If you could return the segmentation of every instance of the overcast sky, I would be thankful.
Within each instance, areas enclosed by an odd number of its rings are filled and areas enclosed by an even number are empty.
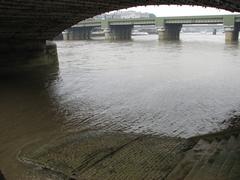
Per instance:
[[[161,5],[161,6],[146,6],[131,8],[127,10],[133,10],[137,11],[154,13],[157,16],[179,16],[198,15],[212,15],[227,14],[231,14],[231,12],[220,10],[213,8],[206,8],[197,6],[191,7],[193,6],[177,6],[173,5],[169,6],[165,5]]]

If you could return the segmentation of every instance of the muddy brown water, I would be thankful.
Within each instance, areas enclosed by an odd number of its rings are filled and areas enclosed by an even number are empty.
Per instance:
[[[101,129],[108,132],[133,133],[143,135],[150,135],[180,137],[188,137],[218,131],[229,126],[227,119],[233,115],[238,115],[240,111],[240,53],[238,44],[224,45],[224,36],[198,35],[184,34],[179,42],[158,42],[157,36],[134,37],[134,41],[126,42],[110,43],[100,39],[93,41],[63,42],[57,42],[59,55],[59,67],[43,69],[36,71],[1,76],[0,93],[0,169],[8,179],[21,179],[22,174],[31,176],[28,166],[19,162],[15,159],[23,147],[40,139],[45,141],[67,133],[77,132],[88,128]]]

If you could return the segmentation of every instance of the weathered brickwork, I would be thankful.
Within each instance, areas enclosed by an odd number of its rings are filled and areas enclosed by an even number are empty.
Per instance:
[[[196,5],[214,7],[234,11],[240,11],[240,0],[87,0],[89,1],[81,0],[0,0],[0,39],[25,39],[34,40],[38,39],[43,40],[54,38],[60,32],[74,24],[80,21],[108,11],[126,8],[141,5],[158,5],[163,4]]]

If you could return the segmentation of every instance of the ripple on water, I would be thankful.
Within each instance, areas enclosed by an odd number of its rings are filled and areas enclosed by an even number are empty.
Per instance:
[[[224,44],[224,36],[195,35],[182,35],[181,42],[167,42],[169,43],[158,42],[156,36],[142,37],[135,37],[134,41],[117,43],[107,43],[103,41],[77,42],[68,43],[64,42],[59,42],[61,81],[58,88],[59,103],[62,109],[67,109],[71,115],[67,117],[67,126],[77,127],[81,127],[83,124],[90,127],[95,126],[112,130],[153,134],[165,134],[173,136],[182,136],[187,137],[219,130],[226,127],[227,124],[222,123],[228,116],[228,112],[234,109],[239,112],[240,93],[239,95],[240,82],[238,78],[240,72],[239,53],[239,49],[238,45],[229,46]]]

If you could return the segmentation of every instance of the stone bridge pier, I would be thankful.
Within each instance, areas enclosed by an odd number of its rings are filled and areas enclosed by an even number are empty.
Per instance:
[[[166,24],[164,25],[163,25],[159,27],[158,28],[158,32],[160,42],[162,40],[179,40],[180,38],[180,33],[182,26],[182,24]]]
[[[91,27],[74,27],[67,29],[63,34],[63,39],[66,40],[90,40],[91,38],[91,32],[93,28]]]
[[[239,36],[240,24],[235,22],[235,17],[233,16],[225,16],[224,19],[224,24],[225,38],[225,42],[227,43],[238,42]]]
[[[133,27],[133,25],[113,25],[109,26],[110,27],[104,29],[105,35],[105,39],[108,40],[114,41],[117,40],[131,40],[131,36]]]
[[[43,66],[46,65],[57,65],[58,63],[58,57],[56,44],[51,41],[39,40],[2,40],[0,43],[0,73],[4,72],[26,69]]]
[[[237,26],[226,26],[224,27],[225,33],[225,42],[227,43],[238,42],[239,36],[239,27]]]

